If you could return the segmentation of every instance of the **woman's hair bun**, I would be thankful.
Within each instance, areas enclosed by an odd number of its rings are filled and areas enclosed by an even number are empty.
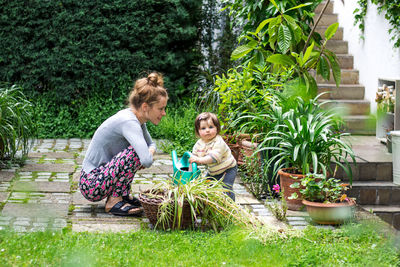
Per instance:
[[[150,73],[147,78],[148,84],[149,84],[155,87],[159,86],[163,87],[163,79],[162,75],[155,72],[151,73]]]

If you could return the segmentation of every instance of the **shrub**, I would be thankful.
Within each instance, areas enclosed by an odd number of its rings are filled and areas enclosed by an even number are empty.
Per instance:
[[[46,1],[35,0],[27,2],[19,1],[1,1],[0,5],[2,12],[0,19],[2,30],[0,34],[0,80],[22,84],[26,93],[41,93],[51,91],[56,95],[58,102],[70,102],[83,96],[90,96],[95,89],[101,92],[108,92],[110,88],[118,88],[122,84],[130,84],[145,71],[157,70],[165,74],[167,78],[165,82],[172,95],[187,93],[188,88],[195,75],[193,70],[200,58],[200,51],[198,47],[199,22],[201,18],[201,1],[191,0],[137,0],[127,1],[123,0],[107,1],[102,0],[82,1],[77,0],[59,1]]]
[[[196,107],[194,101],[180,101],[175,104],[168,104],[167,109],[167,115],[163,118],[158,126],[155,126],[151,124],[147,124],[149,131],[154,139],[168,139],[168,142],[163,143],[162,149],[168,153],[175,149],[178,155],[182,155],[186,151],[192,151],[193,146],[196,142],[196,138],[194,130],[194,122],[198,112]]]
[[[14,159],[18,150],[21,149],[23,157],[28,153],[30,146],[30,139],[36,136],[36,129],[33,117],[33,106],[25,97],[18,86],[14,85],[10,86],[4,85],[0,89],[0,159]]]

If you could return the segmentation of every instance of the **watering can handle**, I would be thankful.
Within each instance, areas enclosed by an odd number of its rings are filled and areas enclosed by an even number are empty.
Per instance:
[[[188,162],[190,157],[192,156],[192,153],[187,151],[187,152],[184,153],[182,157],[182,160],[186,162]],[[193,172],[197,172],[198,169],[197,164],[198,163],[193,162],[192,165],[192,170]],[[190,163],[186,164],[189,165],[189,164]]]
[[[177,163],[178,161],[177,154],[175,150],[174,149],[171,153],[173,163]]]
[[[189,165],[188,161],[192,154],[189,152],[185,152],[183,156],[182,155],[182,160],[186,161],[187,163],[187,165]],[[177,153],[174,149],[171,153],[173,163],[177,163],[178,161]],[[192,170],[197,173],[198,169],[197,163],[193,162],[192,165]],[[176,167],[175,165],[174,167]]]

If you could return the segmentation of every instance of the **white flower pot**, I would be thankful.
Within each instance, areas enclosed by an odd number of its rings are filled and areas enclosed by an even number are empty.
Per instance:
[[[392,144],[392,148],[393,176],[393,183],[400,185],[400,131],[391,131]]]

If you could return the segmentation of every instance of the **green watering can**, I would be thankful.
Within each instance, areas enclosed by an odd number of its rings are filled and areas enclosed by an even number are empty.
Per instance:
[[[196,163],[192,163],[192,171],[189,171],[189,165],[190,167],[189,159],[191,155],[191,153],[189,152],[185,152],[182,157],[180,161],[178,161],[177,153],[174,149],[171,153],[173,165],[173,170],[174,184],[185,184],[196,178],[200,175],[200,171],[198,168]]]

